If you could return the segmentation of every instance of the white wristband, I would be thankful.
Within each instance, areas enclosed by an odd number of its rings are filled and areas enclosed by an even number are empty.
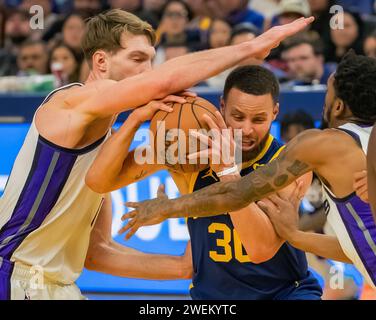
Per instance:
[[[216,173],[217,177],[221,177],[227,175],[229,175],[235,173],[239,173],[238,167],[236,165],[230,168],[228,168],[218,173]]]

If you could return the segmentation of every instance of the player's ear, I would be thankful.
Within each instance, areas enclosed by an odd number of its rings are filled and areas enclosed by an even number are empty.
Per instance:
[[[337,97],[334,102],[334,106],[333,111],[334,114],[337,118],[340,117],[345,114],[346,110],[345,105],[342,99],[341,99]]]
[[[102,50],[97,50],[93,55],[93,69],[96,69],[102,73],[106,73],[108,70],[108,61],[106,52]]]
[[[273,110],[273,121],[276,119],[279,113],[279,106],[280,106],[278,102],[274,105]]]
[[[220,101],[220,112],[222,116],[223,118],[225,114],[225,102],[223,96],[221,96]]]

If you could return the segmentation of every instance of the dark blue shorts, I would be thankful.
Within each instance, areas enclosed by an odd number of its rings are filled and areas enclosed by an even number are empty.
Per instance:
[[[297,281],[290,286],[282,290],[275,296],[274,300],[321,300],[322,293],[322,289],[317,280],[310,271],[307,272],[309,273],[308,277],[301,281]]]

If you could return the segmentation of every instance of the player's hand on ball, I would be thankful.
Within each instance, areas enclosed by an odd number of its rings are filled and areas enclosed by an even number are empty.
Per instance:
[[[196,97],[197,95],[196,93],[184,91],[174,95],[170,95],[160,100],[155,100],[151,101],[147,104],[138,108],[133,111],[133,117],[136,117],[140,123],[151,120],[157,111],[161,111],[172,112],[173,109],[171,104],[176,103],[186,103],[186,97]]]
[[[355,191],[357,196],[363,201],[367,203],[369,203],[368,196],[368,187],[367,172],[368,171],[364,170],[363,171],[355,173],[354,178],[353,187]]]
[[[197,152],[190,154],[186,157],[190,160],[194,159],[201,160],[208,158],[211,168],[216,172],[220,172],[227,168],[233,167],[235,164],[235,144],[232,129],[227,127],[222,115],[217,111],[215,114],[215,119],[213,119],[206,114],[202,117],[209,129],[210,137],[198,131],[193,131],[190,133],[193,137],[198,139],[201,143],[207,146],[207,148]]]
[[[298,214],[299,206],[300,202],[303,196],[302,191],[303,182],[298,182],[294,190],[291,195],[287,198],[282,196],[277,193],[271,195],[265,199],[262,200],[256,203],[262,211],[268,216],[272,223],[277,234],[283,239],[287,241],[293,237],[294,233],[298,231],[299,213]]]
[[[162,207],[160,206],[155,206],[160,202],[169,199],[165,193],[165,188],[163,184],[158,187],[157,198],[152,200],[148,200],[141,202],[127,202],[125,205],[128,207],[136,209],[122,216],[122,221],[130,219],[127,223],[123,228],[119,230],[118,234],[122,234],[128,232],[126,235],[126,240],[130,239],[137,231],[140,227],[145,226],[158,224],[164,221],[166,218],[163,213],[159,213],[156,209],[156,207]]]

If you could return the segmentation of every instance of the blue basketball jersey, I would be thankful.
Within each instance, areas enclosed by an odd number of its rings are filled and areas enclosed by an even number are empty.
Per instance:
[[[312,293],[318,300],[321,295],[321,288],[316,280],[308,270],[305,253],[285,243],[271,260],[260,264],[251,263],[228,214],[224,214],[211,217],[201,218],[189,218],[187,223],[191,239],[194,273],[192,286],[190,292],[193,299],[288,299],[287,292],[293,296],[294,289],[304,284],[304,292]],[[242,177],[273,160],[282,151],[283,147],[274,137],[270,135],[263,150],[259,154],[257,158],[245,164],[241,173]],[[206,169],[192,176],[191,191],[195,191],[220,181],[215,173],[210,169]]]

